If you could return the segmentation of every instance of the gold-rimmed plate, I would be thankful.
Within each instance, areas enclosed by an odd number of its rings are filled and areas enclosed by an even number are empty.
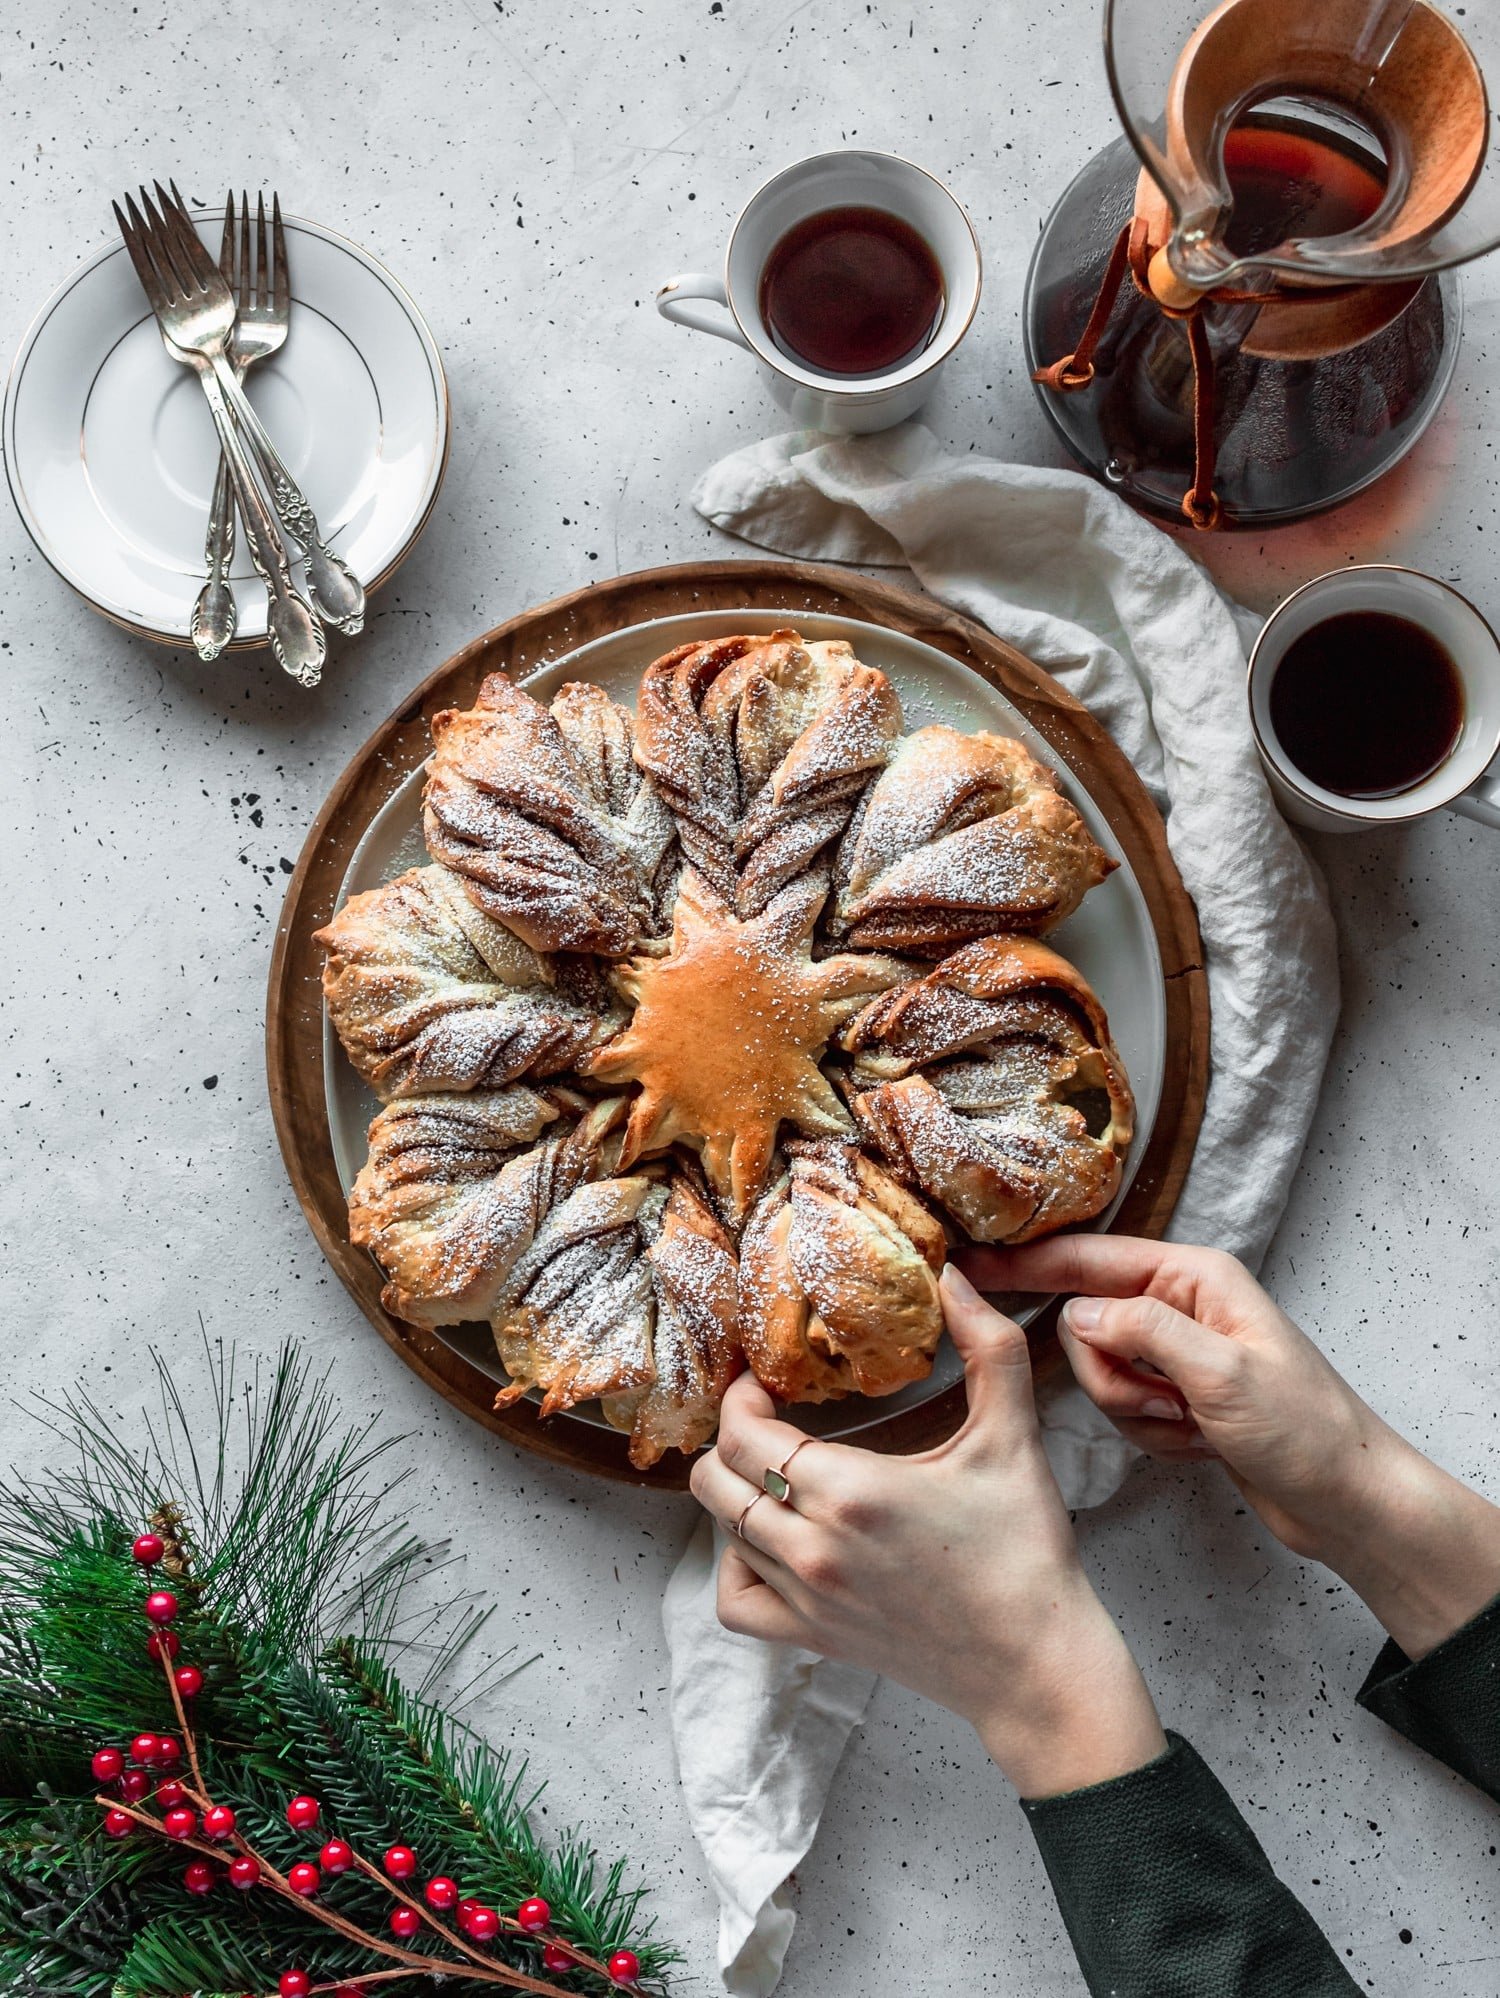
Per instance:
[[[191,612],[204,576],[204,538],[218,452],[212,417],[192,374],[168,357],[121,242],[95,252],[49,299],[24,337],[11,370],[2,414],[6,469],[14,501],[36,546],[61,577],[99,613],[143,636],[172,645],[188,645]],[[287,215],[285,223],[293,307],[287,343],[247,377],[246,391],[319,515],[327,540],[371,589],[402,562],[430,517],[445,469],[449,431],[448,396],[437,343],[409,294],[367,251],[318,223]],[[266,597],[239,536],[231,577],[239,610],[236,648],[266,644]],[[217,255],[223,210],[196,217],[202,238]]]

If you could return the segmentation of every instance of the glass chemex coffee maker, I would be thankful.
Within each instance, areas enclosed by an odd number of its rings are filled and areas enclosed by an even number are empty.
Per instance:
[[[1448,13],[1425,0],[1107,0],[1105,42],[1109,80],[1125,135],[1091,160],[1054,208],[1034,254],[1023,313],[1027,354],[1044,408],[1075,457],[1138,507],[1201,528],[1265,525],[1326,509],[1362,490],[1407,453],[1433,418],[1454,371],[1461,330],[1458,266],[1500,242],[1500,130],[1493,128],[1484,70],[1500,44],[1500,0],[1475,0]]]

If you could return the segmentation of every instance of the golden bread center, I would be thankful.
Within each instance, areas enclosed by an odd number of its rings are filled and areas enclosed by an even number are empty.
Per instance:
[[[813,962],[808,935],[792,934],[772,914],[742,921],[703,891],[680,893],[669,954],[631,960],[616,972],[616,983],[636,1008],[630,1024],[592,1059],[590,1073],[608,1082],[640,1084],[626,1136],[622,1165],[681,1141],[700,1152],[706,1176],[737,1217],[743,1217],[763,1186],[782,1123],[812,1136],[849,1132],[852,1122],[817,1061],[849,1007],[835,996],[841,981],[842,961]]]

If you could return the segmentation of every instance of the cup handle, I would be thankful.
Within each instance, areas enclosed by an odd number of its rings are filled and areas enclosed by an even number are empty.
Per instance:
[[[1491,828],[1500,830],[1500,760],[1496,760],[1465,792],[1450,801],[1450,809]]]
[[[660,314],[672,322],[709,333],[737,344],[749,351],[754,351],[729,312],[727,296],[722,280],[707,274],[684,273],[671,278],[656,292],[656,305]],[[720,308],[719,312],[709,311],[696,304],[695,300],[705,300]]]

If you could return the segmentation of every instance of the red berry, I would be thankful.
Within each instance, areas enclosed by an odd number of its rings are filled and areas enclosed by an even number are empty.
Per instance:
[[[542,1961],[544,1969],[553,1973],[563,1973],[575,1967],[575,1960],[571,1952],[558,1944],[550,1942],[544,1946]]]
[[[155,1799],[160,1808],[167,1810],[183,1803],[186,1794],[182,1783],[176,1779],[169,1779],[157,1785]]]
[[[214,1883],[214,1869],[206,1862],[200,1859],[190,1862],[184,1871],[183,1883],[188,1892],[197,1895],[205,1895],[212,1891]]]
[[[640,1973],[639,1960],[635,1953],[628,1949],[620,1949],[609,1958],[606,1968],[611,1982],[621,1986],[633,1984],[638,1978]]]
[[[286,1811],[287,1822],[293,1829],[304,1830],[314,1828],[319,1821],[320,1806],[317,1800],[307,1795],[298,1795],[291,1800]]]
[[[464,1933],[469,1933],[469,1926],[472,1915],[479,1904],[470,1898],[464,1898],[458,1902],[455,1917],[455,1925]]]
[[[142,1733],[133,1738],[130,1753],[133,1760],[141,1764],[149,1764],[155,1761],[160,1744],[157,1736],[149,1733]]]
[[[127,1802],[140,1802],[149,1793],[151,1786],[151,1776],[143,1769],[127,1769],[119,1779],[120,1793]]]
[[[254,1887],[260,1879],[260,1868],[258,1862],[250,1855],[239,1855],[230,1862],[229,1875],[231,1883],[237,1889],[245,1891]]]
[[[404,1906],[398,1906],[390,1913],[389,1924],[391,1932],[400,1939],[409,1939],[417,1935],[422,1926],[422,1918],[417,1910]]]
[[[228,1839],[236,1829],[236,1818],[232,1809],[222,1805],[212,1805],[204,1812],[202,1826],[205,1836],[213,1840]]]
[[[163,1829],[168,1837],[180,1840],[192,1837],[197,1829],[197,1816],[194,1810],[185,1806],[178,1806],[166,1811],[163,1820]]]
[[[456,1883],[446,1876],[436,1876],[428,1881],[424,1890],[424,1897],[430,1907],[440,1912],[448,1912],[454,1908],[459,1898]]]
[[[110,1809],[105,1814],[103,1822],[106,1833],[112,1838],[123,1838],[131,1832],[135,1822],[127,1812],[119,1809]]]
[[[343,1840],[331,1839],[323,1847],[319,1857],[324,1872],[337,1876],[348,1872],[353,1867],[355,1856],[351,1847]]]
[[[153,1532],[145,1532],[135,1539],[132,1550],[133,1558],[143,1566],[152,1566],[161,1561],[165,1552],[165,1544],[161,1536]]]
[[[170,1630],[158,1630],[149,1635],[145,1648],[149,1656],[159,1659],[165,1654],[168,1658],[175,1658],[180,1650],[180,1640],[176,1633]]]
[[[185,1699],[192,1699],[201,1691],[203,1683],[203,1674],[199,1668],[190,1664],[179,1666],[173,1676],[178,1694]]]
[[[399,1880],[410,1878],[417,1871],[417,1857],[409,1846],[394,1845],[385,1852],[383,1864],[388,1877]]]
[[[155,1591],[148,1595],[144,1607],[146,1618],[157,1625],[167,1625],[174,1621],[178,1613],[178,1603],[176,1597],[171,1591]]]
[[[492,1940],[499,1934],[501,1926],[500,1917],[494,1909],[481,1905],[473,1908],[468,1920],[467,1933],[474,1939],[480,1941]]]
[[[280,1998],[307,1998],[311,1987],[311,1981],[308,1974],[296,1968],[282,1973],[279,1979],[279,1990]]]
[[[170,1769],[179,1766],[182,1760],[182,1746],[174,1737],[164,1736],[157,1739],[156,1751],[152,1759],[154,1765],[160,1768]]]
[[[545,1929],[551,1921],[550,1905],[542,1898],[536,1897],[524,1901],[517,1910],[516,1920],[521,1928],[528,1933],[536,1933]]]
[[[312,1898],[316,1896],[321,1885],[321,1875],[317,1866],[309,1862],[301,1862],[292,1866],[287,1875],[287,1882],[293,1893],[303,1898]]]
[[[102,1747],[93,1754],[91,1765],[92,1773],[96,1781],[102,1783],[114,1781],[120,1777],[124,1769],[125,1757],[120,1749],[113,1747]]]

